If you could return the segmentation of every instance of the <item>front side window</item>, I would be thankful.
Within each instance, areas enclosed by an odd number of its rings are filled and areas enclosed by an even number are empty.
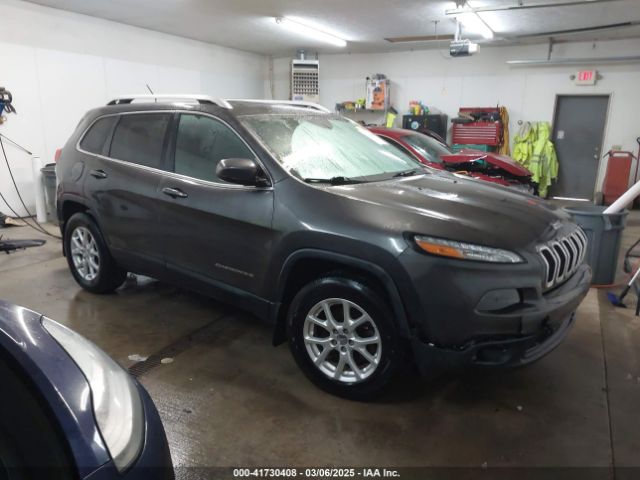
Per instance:
[[[132,114],[122,115],[115,130],[111,144],[110,156],[116,159],[154,168],[161,168],[164,139],[171,115],[166,113],[152,113],[148,114]]]
[[[175,162],[175,173],[207,181],[224,182],[216,176],[216,168],[220,160],[231,158],[244,158],[253,159],[255,156],[234,131],[223,123],[213,118],[207,116],[190,114],[181,114],[176,141]]]
[[[423,172],[421,163],[399,150],[365,128],[347,119],[332,115],[304,114],[283,114],[281,115],[253,115],[242,117],[243,124],[268,147],[274,156],[290,174],[307,181],[328,181],[332,179],[347,179],[357,181],[372,181],[388,179],[399,173],[416,170]]]
[[[422,156],[431,162],[438,163],[443,163],[441,156],[452,154],[453,152],[450,148],[435,139],[420,133],[414,133],[401,137],[401,140],[409,145],[417,151]]]
[[[80,148],[90,153],[97,154],[102,154],[106,140],[114,124],[117,120],[118,116],[107,116],[109,117],[104,117],[98,120],[91,126],[82,139],[80,143]]]

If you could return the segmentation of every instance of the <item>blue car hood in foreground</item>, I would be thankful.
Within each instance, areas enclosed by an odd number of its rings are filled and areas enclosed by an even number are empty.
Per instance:
[[[42,324],[42,315],[25,308],[0,300],[0,350],[7,353],[22,368],[25,378],[31,382],[48,402],[60,428],[64,431],[80,477],[84,477],[111,460],[108,451],[102,439],[96,423],[91,405],[91,395],[89,385],[83,374],[68,354],[44,328]]]

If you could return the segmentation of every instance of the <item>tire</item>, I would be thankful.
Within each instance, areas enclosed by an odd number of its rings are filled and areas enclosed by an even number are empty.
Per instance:
[[[391,310],[378,293],[361,281],[335,276],[330,276],[313,281],[302,288],[293,300],[287,318],[287,334],[291,351],[297,363],[306,376],[318,387],[332,394],[354,400],[370,400],[380,395],[390,384],[402,365],[399,336],[392,319]],[[348,312],[348,329],[344,322],[344,311]],[[326,306],[331,313],[331,318],[327,317]]]
[[[64,232],[64,243],[67,261],[70,270],[75,280],[82,288],[90,292],[100,294],[111,293],[124,283],[127,272],[118,266],[113,259],[98,227],[93,219],[85,213],[76,213],[67,222]]]

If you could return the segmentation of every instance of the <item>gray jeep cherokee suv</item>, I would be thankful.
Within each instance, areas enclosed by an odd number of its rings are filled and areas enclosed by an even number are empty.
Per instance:
[[[574,321],[574,312],[588,290],[591,274],[585,262],[586,237],[564,212],[538,198],[424,167],[362,127],[319,106],[276,101],[216,100],[206,97],[182,98],[153,98],[151,102],[127,96],[87,113],[65,146],[58,161],[58,213],[70,271],[82,288],[95,293],[112,292],[122,284],[128,271],[178,284],[239,306],[274,324],[274,345],[286,339],[300,368],[319,387],[344,397],[366,399],[382,390],[406,362],[414,362],[425,376],[462,366],[520,366],[542,358],[564,339]]]

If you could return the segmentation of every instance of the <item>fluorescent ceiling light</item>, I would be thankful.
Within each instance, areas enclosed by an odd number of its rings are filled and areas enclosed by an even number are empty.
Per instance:
[[[491,39],[494,37],[494,33],[491,29],[478,14],[472,11],[467,12],[456,15],[456,19],[463,24],[464,27],[474,33],[479,34],[486,39]]]
[[[276,17],[276,23],[290,31],[306,37],[340,47],[344,47],[347,45],[347,41],[334,35],[325,32],[300,20],[289,17]]]
[[[620,56],[618,57],[595,57],[585,58],[543,59],[509,60],[505,62],[509,65],[516,66],[529,66],[562,65],[592,65],[616,63],[636,63],[640,62],[640,56]]]

